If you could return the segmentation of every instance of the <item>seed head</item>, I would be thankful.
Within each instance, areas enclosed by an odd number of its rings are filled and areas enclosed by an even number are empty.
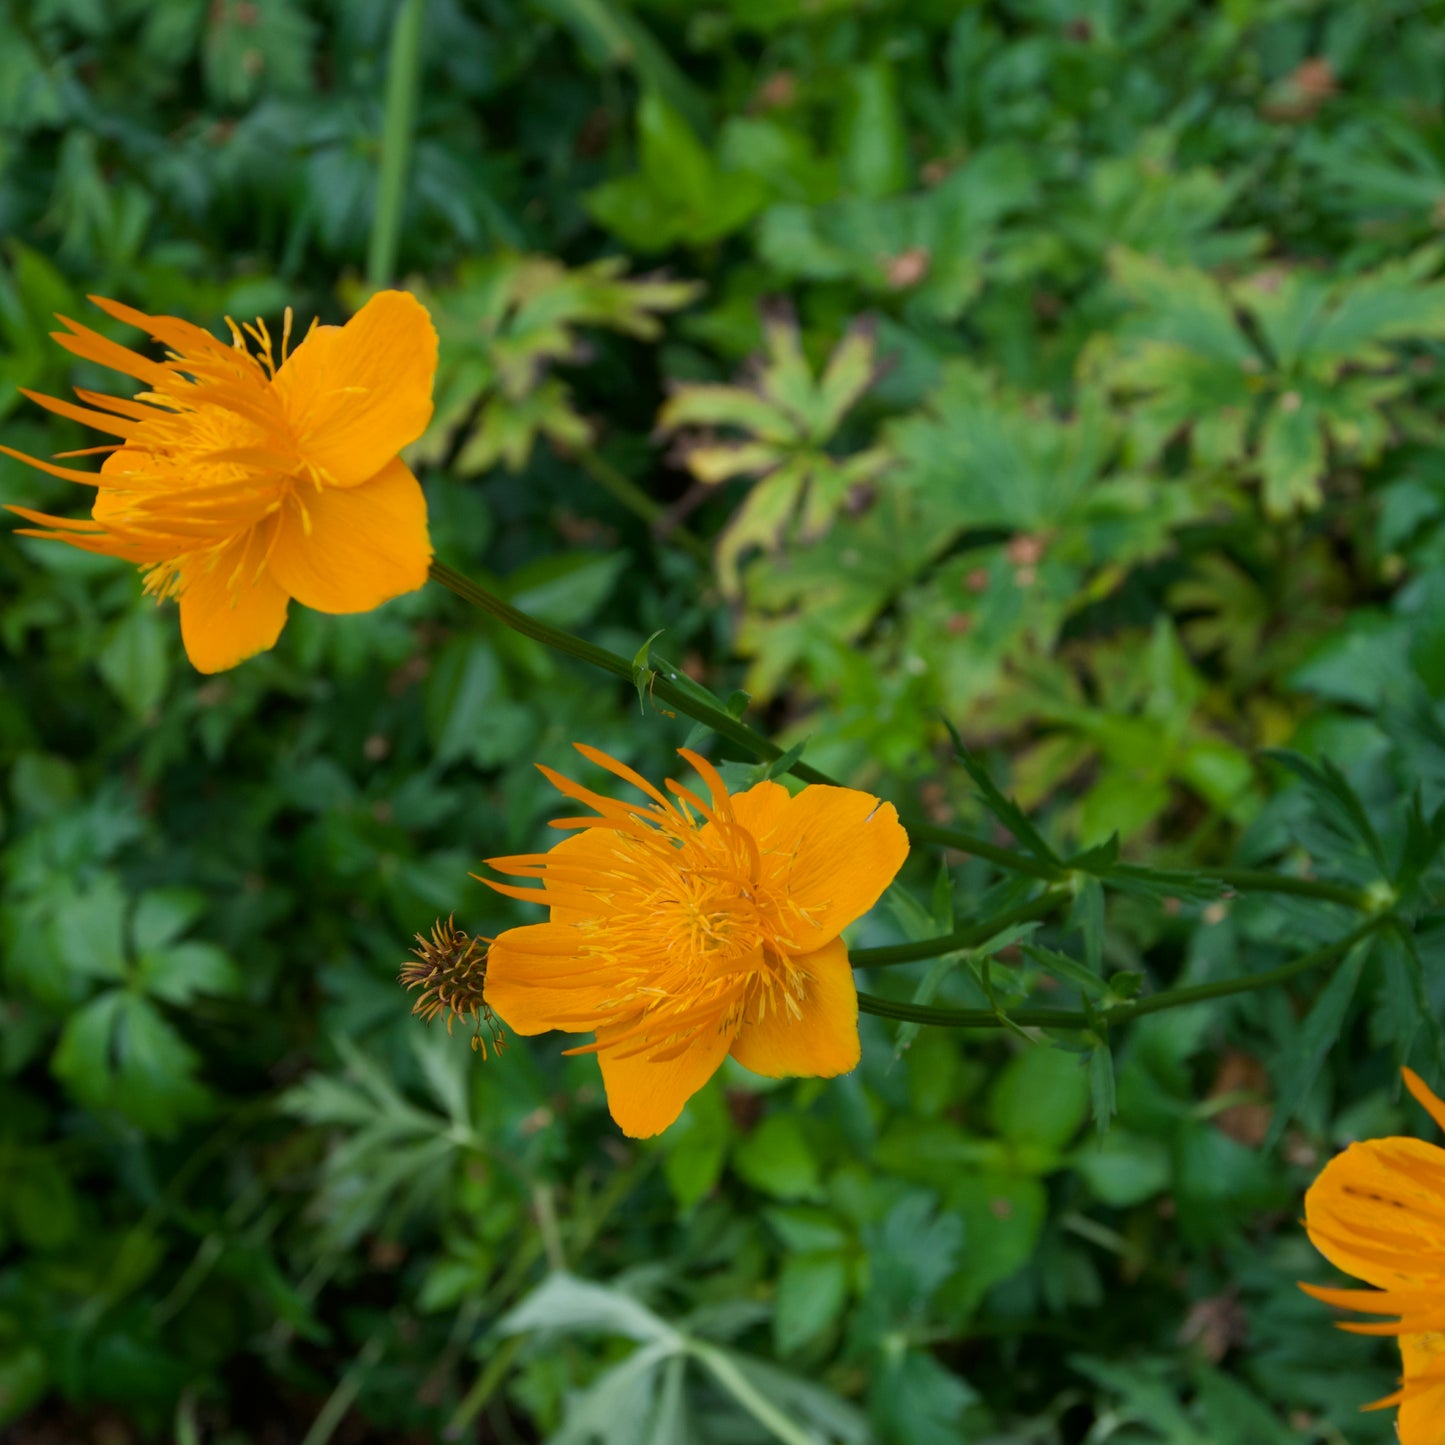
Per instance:
[[[453,914],[446,922],[436,921],[429,938],[421,934],[415,935],[417,946],[401,969],[397,980],[408,990],[422,989],[411,1010],[427,1022],[442,1014],[449,1034],[457,1017],[470,1021],[474,1028],[471,1046],[486,1058],[489,1046],[482,1032],[484,1025],[494,1053],[505,1051],[505,1039],[500,1023],[484,998],[489,938],[471,936],[456,927]]]

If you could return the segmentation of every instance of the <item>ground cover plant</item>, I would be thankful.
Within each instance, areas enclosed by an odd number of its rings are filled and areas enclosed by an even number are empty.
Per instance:
[[[510,0],[15,0],[0,9],[0,491],[23,533],[0,542],[0,1431],[19,1442],[514,1441],[1205,1445],[1205,1441],[1435,1444],[1429,1295],[1445,1273],[1431,1114],[1445,1082],[1445,475],[1437,450],[1445,311],[1445,8],[1428,0]],[[847,917],[781,885],[750,914],[779,963],[847,949],[834,992],[770,993],[783,1032],[696,996],[669,1026],[689,1087],[628,1088],[654,1008],[528,1011],[526,942],[571,917],[516,898],[615,824],[706,850],[683,816],[722,818],[736,847],[702,865],[737,904],[736,860],[824,797],[854,810],[816,855],[849,881]],[[308,428],[289,540],[248,553],[274,466],[245,432],[265,412],[272,452]],[[225,394],[240,431],[198,445],[164,349]],[[1413,1235],[1349,1205],[1354,1178],[1410,1195]],[[224,317],[292,379],[241,384]],[[1404,1342],[1341,1334],[1344,1304],[1405,1320]],[[104,466],[133,477],[120,510],[75,484]],[[908,841],[857,864],[858,834],[881,819]],[[187,573],[198,527],[232,570]],[[546,823],[571,810],[592,821],[562,848]],[[241,577],[265,616],[238,634]],[[700,1028],[734,1029],[695,1069]],[[499,935],[494,999],[475,988]],[[174,430],[147,452],[131,425]]]

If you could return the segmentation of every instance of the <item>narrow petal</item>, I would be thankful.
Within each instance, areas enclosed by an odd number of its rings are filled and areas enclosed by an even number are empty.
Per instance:
[[[788,961],[805,976],[805,993],[797,1002],[801,1017],[796,1017],[774,998],[762,1017],[745,1017],[732,1044],[732,1057],[751,1071],[769,1077],[833,1077],[856,1068],[860,1058],[857,993],[845,945],[837,938],[818,951]]]
[[[180,605],[182,639],[190,661],[198,671],[209,674],[225,670],[274,645],[284,625],[288,606],[287,594],[264,569],[258,577],[249,557],[251,539],[249,533],[222,547],[207,560],[198,559],[183,566]]]
[[[298,487],[287,503],[270,565],[279,584],[300,603],[319,611],[336,614],[368,611],[397,596],[420,588],[426,581],[432,555],[425,500],[417,480],[403,462],[394,458],[363,485],[348,489]]]
[[[107,433],[126,438],[134,433],[136,424],[104,411],[78,406],[70,402],[20,387],[20,394],[39,406],[56,414]]]
[[[343,327],[316,327],[278,371],[274,384],[304,456],[324,473],[325,481],[346,489],[364,483],[424,431],[432,415],[431,391],[437,358],[437,335],[426,310],[413,296],[396,290],[378,293]]]
[[[766,874],[775,888],[785,891],[797,913],[793,939],[800,953],[818,949],[873,906],[894,878],[908,854],[909,842],[893,805],[860,790],[812,784],[793,797],[777,783],[765,782],[731,799],[735,817],[757,840]]]
[[[60,346],[81,358],[155,386],[164,384],[174,376],[171,369],[138,354],[88,328],[61,315],[56,318],[69,328],[69,333],[54,332],[50,335]]]
[[[486,1002],[509,1028],[520,1035],[534,1035],[556,1029],[568,1032],[592,1032],[614,1018],[608,1002],[616,990],[615,976],[598,961],[583,955],[581,934],[574,928],[556,922],[518,927],[501,933],[489,947],[484,991]]]
[[[1401,1069],[1405,1084],[1412,1095],[1427,1111],[1438,1126],[1445,1131],[1445,1103],[1429,1087],[1421,1077],[1410,1068],[1406,1067]]]
[[[721,1024],[703,1031],[678,1055],[660,1060],[637,1054],[623,1056],[602,1051],[598,1055],[611,1116],[626,1135],[638,1138],[652,1137],[676,1121],[688,1099],[707,1083],[727,1055],[733,1039],[733,1029]]]

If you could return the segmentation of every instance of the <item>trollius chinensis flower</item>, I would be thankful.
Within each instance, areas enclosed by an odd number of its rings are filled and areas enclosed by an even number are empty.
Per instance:
[[[706,797],[672,780],[664,792],[598,750],[577,744],[582,755],[646,795],[648,802],[622,802],[600,795],[543,766],[542,772],[562,793],[593,810],[594,816],[559,818],[551,826],[576,831],[548,852],[490,859],[492,869],[541,884],[536,888],[489,882],[496,891],[550,908],[550,921],[503,931],[490,946],[485,996],[490,1007],[519,1035],[555,1030],[595,1034],[595,1041],[568,1052],[597,1054],[612,1116],[626,1134],[642,1137],[663,1131],[729,1055],[756,1074],[831,1077],[855,1068],[860,1056],[857,995],[841,930],[874,905],[904,862],[909,842],[893,806],[861,790],[813,785],[792,796],[779,782],[765,781],[732,796],[712,764],[685,748],[680,753],[704,780]]]
[[[29,392],[24,395],[57,414],[119,439],[77,455],[106,454],[98,472],[69,467],[1,447],[0,451],[41,470],[97,490],[90,521],[9,507],[33,526],[21,532],[131,561],[143,569],[147,593],[179,599],[183,645],[200,672],[219,672],[275,644],[292,599],[328,614],[366,611],[425,584],[432,555],[423,491],[397,453],[421,435],[431,417],[438,338],[424,307],[406,292],[377,293],[345,326],[314,326],[292,350],[290,312],[277,350],[264,323],[231,328],[229,344],[183,319],[147,315],[114,301],[91,297],[108,315],[144,331],[168,349],[164,360],[150,359],[66,318],[54,339],[77,356],[141,381],[146,389],[131,399],[77,389],[81,405]]]

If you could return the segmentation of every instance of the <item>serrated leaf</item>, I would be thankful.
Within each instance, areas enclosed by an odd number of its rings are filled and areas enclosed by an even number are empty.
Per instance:
[[[1277,1099],[1264,1145],[1265,1150],[1272,1149],[1298,1112],[1315,1081],[1330,1049],[1337,1041],[1358,985],[1360,974],[1371,945],[1367,939],[1348,952],[1318,996],[1276,1065]]]
[[[1058,856],[1015,802],[1002,793],[986,770],[964,743],[951,722],[945,718],[944,722],[953,743],[955,757],[968,774],[985,806],[1019,843],[1040,860],[1055,866],[1061,866]]]

